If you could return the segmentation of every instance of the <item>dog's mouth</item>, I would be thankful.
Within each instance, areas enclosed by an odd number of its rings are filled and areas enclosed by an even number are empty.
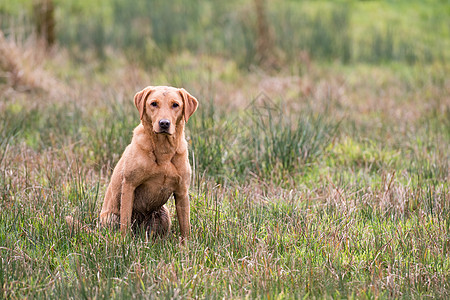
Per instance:
[[[158,131],[154,131],[155,134],[162,135],[172,135],[172,133],[171,133],[167,130],[162,130]]]

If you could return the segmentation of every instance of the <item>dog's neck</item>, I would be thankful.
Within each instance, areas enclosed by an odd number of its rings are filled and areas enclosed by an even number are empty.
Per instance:
[[[144,150],[149,152],[154,155],[156,163],[160,164],[171,161],[176,154],[185,151],[186,147],[184,140],[184,122],[181,122],[178,124],[174,134],[170,135],[167,134],[155,133],[152,128],[152,125],[145,122],[143,122],[135,129],[135,134],[140,136],[139,139],[139,143]]]

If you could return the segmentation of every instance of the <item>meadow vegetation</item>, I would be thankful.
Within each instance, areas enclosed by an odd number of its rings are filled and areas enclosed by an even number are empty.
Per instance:
[[[9,298],[304,298],[450,298],[450,194],[449,190],[450,132],[450,5],[445,1],[266,1],[266,14],[274,43],[273,62],[267,66],[257,61],[257,34],[253,1],[182,0],[128,1],[55,1],[56,43],[47,49],[36,39],[30,1],[0,1],[0,298]],[[200,107],[186,125],[193,176],[190,194],[192,234],[187,246],[180,245],[176,217],[171,235],[165,240],[148,239],[144,234],[122,237],[119,232],[96,228],[98,214],[113,169],[140,119],[132,100],[135,93],[147,85],[182,86],[199,99]],[[94,231],[69,230],[63,217],[70,214]],[[171,199],[168,206],[174,217],[175,206]]]

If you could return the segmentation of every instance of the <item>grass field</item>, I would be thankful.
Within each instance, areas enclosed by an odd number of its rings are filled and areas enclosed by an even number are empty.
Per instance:
[[[146,18],[130,25],[136,32],[127,37],[125,25],[130,11],[143,14],[147,1],[123,11],[124,2],[56,1],[56,20],[68,19],[59,28],[57,45],[48,53],[28,33],[29,10],[12,2],[0,2],[1,28],[6,38],[0,38],[0,298],[269,298],[442,298],[450,298],[450,192],[449,188],[450,136],[450,55],[450,5],[444,1],[347,1],[343,6],[330,1],[268,1],[268,17],[273,27],[280,60],[276,68],[267,70],[255,65],[251,17],[252,3],[196,1],[193,10],[179,10],[181,0],[169,7],[157,0],[151,15],[155,19],[161,10],[172,9],[188,18],[163,26],[173,41],[153,32],[150,38],[139,43],[145,33]],[[175,217],[172,232],[166,240],[149,240],[143,235],[122,237],[119,232],[96,228],[97,216],[113,169],[140,119],[133,102],[134,93],[147,85],[184,86],[201,104],[186,126],[194,177],[190,188],[192,235],[186,247],[179,244],[179,228]],[[95,232],[70,231],[63,219],[70,214]],[[75,17],[84,12],[97,16],[81,26]],[[169,199],[169,209],[174,217],[174,201]],[[84,29],[85,36],[75,35]]]

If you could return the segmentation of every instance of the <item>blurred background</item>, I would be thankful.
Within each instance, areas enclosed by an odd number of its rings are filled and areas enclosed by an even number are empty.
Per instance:
[[[195,0],[182,1],[146,0],[127,1],[123,0],[76,1],[46,0],[0,0],[0,27],[5,37],[22,42],[31,36],[37,36],[50,46],[56,44],[68,50],[74,57],[81,58],[92,55],[104,59],[118,53],[123,54],[129,60],[148,68],[161,66],[168,57],[186,52],[193,55],[216,56],[231,60],[240,68],[247,69],[253,65],[277,69],[308,59],[349,63],[361,62],[370,63],[404,62],[409,64],[437,62],[444,63],[449,59],[450,4],[446,1],[431,0],[423,1],[313,1],[287,0],[247,0],[243,1]]]

